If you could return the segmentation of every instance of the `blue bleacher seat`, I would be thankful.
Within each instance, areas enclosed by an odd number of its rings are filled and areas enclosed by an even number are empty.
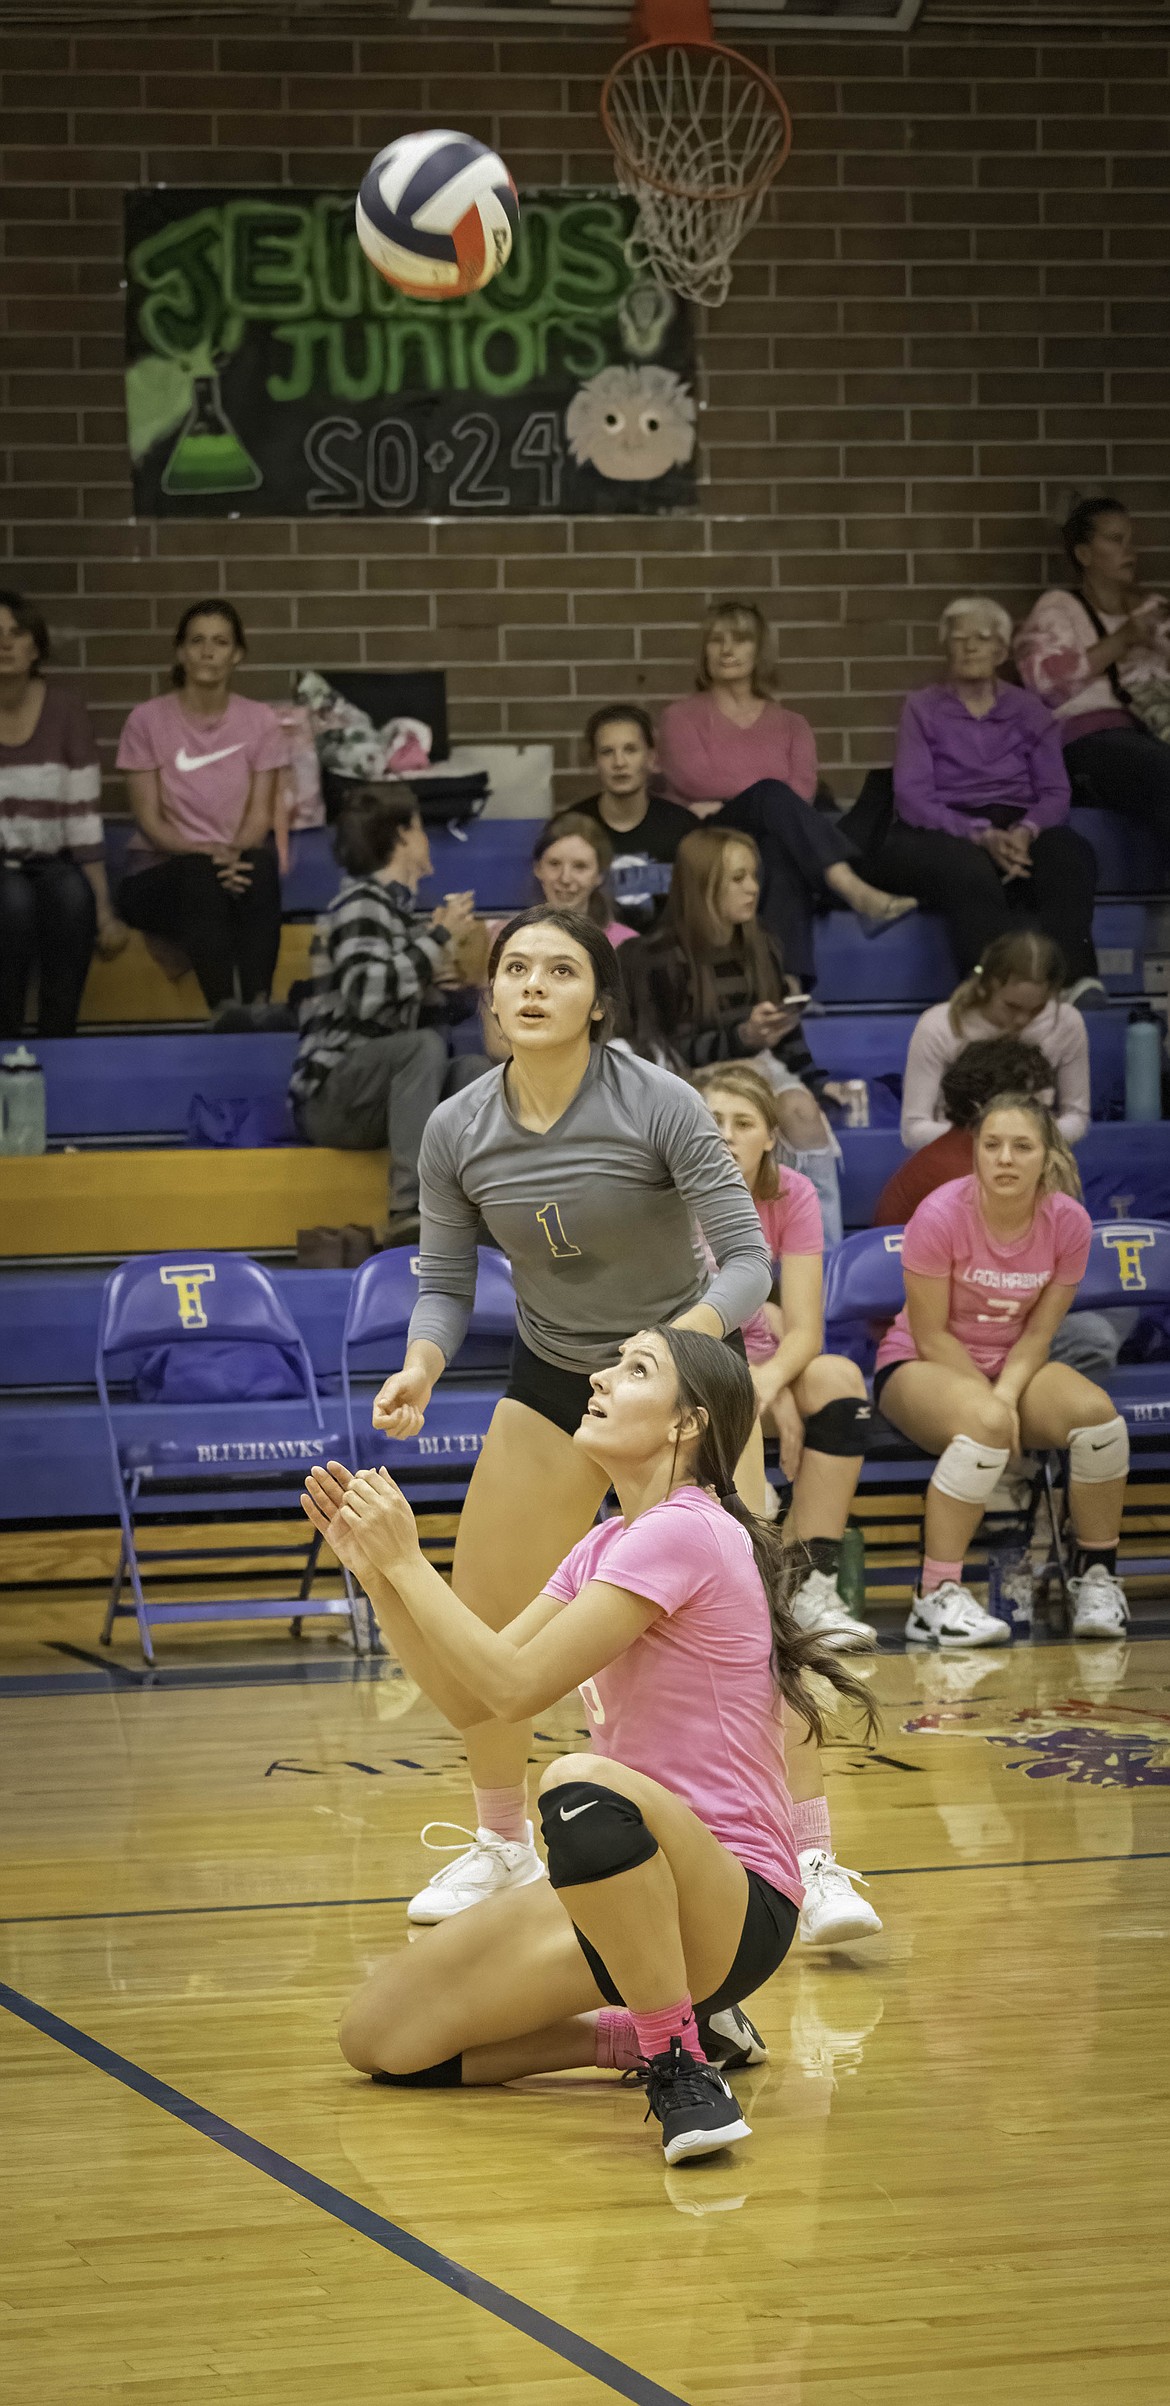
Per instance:
[[[478,909],[489,913],[521,908],[534,898],[531,871],[532,848],[543,820],[482,817],[458,832],[440,825],[428,830],[434,874],[419,888],[420,906],[434,904],[447,891],[474,890]],[[283,910],[287,917],[313,917],[327,906],[338,889],[342,875],[332,852],[332,828],[320,827],[295,831],[290,840],[290,865],[282,883]],[[112,886],[125,872],[130,822],[106,820],[106,858]]]
[[[1148,895],[1170,891],[1170,830],[1166,834],[1113,812],[1091,807],[1073,807],[1070,825],[1091,843],[1097,860],[1097,895]]]
[[[195,1095],[213,1104],[241,1101],[278,1108],[285,1097],[297,1044],[296,1033],[219,1035],[207,1032],[175,1033],[162,1029],[155,1032],[36,1041],[36,1052],[45,1073],[47,1130],[50,1142],[140,1135],[186,1139],[190,1106]]]
[[[1094,1218],[1127,1217],[1143,1205],[1159,1218],[1170,1218],[1170,1122],[1144,1124],[1121,1121],[1092,1124],[1075,1149],[1087,1207]],[[837,1129],[841,1153],[840,1176],[844,1225],[851,1229],[868,1227],[882,1186],[906,1157],[896,1128]]]
[[[542,820],[483,817],[458,832],[438,825],[428,830],[433,874],[419,889],[420,907],[434,904],[447,891],[473,890],[480,911],[496,912],[521,908],[534,898],[531,868],[532,849]],[[312,916],[325,908],[336,892],[342,876],[333,855],[331,829],[300,830],[291,840],[289,870],[281,884],[285,915]]]
[[[804,1016],[803,1030],[817,1066],[832,1078],[902,1079],[906,1055],[919,1014],[913,1010],[860,1010],[854,1008]],[[1089,1042],[1093,1117],[1100,1120],[1112,1117],[1123,1109],[1127,1006],[1123,1003],[1084,1014]]]
[[[308,1467],[340,1452],[341,1431],[326,1424],[307,1346],[266,1272],[244,1256],[209,1252],[201,1257],[145,1254],[111,1272],[104,1285],[98,1321],[94,1376],[109,1449],[123,1539],[101,1639],[108,1644],[118,1616],[136,1618],[144,1656],[153,1662],[152,1627],[164,1623],[283,1618],[307,1613],[345,1616],[358,1649],[367,1615],[346,1572],[342,1597],[318,1601],[311,1594],[320,1544],[301,1519],[296,1502]],[[252,1566],[272,1556],[292,1556],[301,1571],[296,1597],[160,1601],[143,1587],[143,1566],[250,1562]],[[296,1510],[297,1543],[282,1546],[250,1541],[166,1550],[142,1548],[141,1526],[193,1510],[214,1494],[218,1520]],[[161,1352],[167,1360],[214,1372],[224,1400],[170,1402],[156,1391],[146,1415],[135,1401],[134,1381]],[[233,1402],[246,1351],[282,1366],[279,1397]],[[134,1603],[120,1602],[128,1580]]]
[[[950,993],[958,981],[958,970],[943,920],[929,913],[914,912],[873,936],[867,935],[854,914],[834,909],[815,922],[816,999],[821,1004],[845,1003],[860,1004],[915,1003],[920,1009]],[[1143,903],[1103,902],[1095,910],[1093,930],[1101,961],[1101,978],[1108,992],[1120,995],[1142,992],[1148,913]]]

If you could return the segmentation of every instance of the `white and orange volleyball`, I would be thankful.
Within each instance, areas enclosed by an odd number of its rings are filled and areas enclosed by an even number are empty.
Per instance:
[[[411,297],[442,299],[481,290],[508,260],[519,215],[516,187],[502,159],[484,145],[457,131],[436,130],[400,137],[377,154],[361,184],[356,205],[356,227],[360,245],[379,276]]]

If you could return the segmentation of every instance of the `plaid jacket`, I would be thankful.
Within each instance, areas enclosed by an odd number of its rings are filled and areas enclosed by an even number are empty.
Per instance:
[[[363,1041],[417,1027],[424,993],[450,946],[450,935],[416,911],[409,889],[397,883],[382,884],[373,878],[347,879],[315,927],[310,957],[311,987],[300,1008],[300,1041],[290,1084],[290,1098],[297,1104],[313,1094],[352,1048]]]

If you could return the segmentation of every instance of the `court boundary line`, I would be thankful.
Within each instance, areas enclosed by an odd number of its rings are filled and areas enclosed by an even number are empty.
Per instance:
[[[689,2406],[687,2401],[596,2345],[440,2251],[175,2088],[7,1984],[0,1982],[0,2008],[215,2145],[377,2246],[403,2264],[458,2295],[636,2406]]]
[[[358,1896],[324,1899],[292,1900],[262,1900],[246,1903],[138,1908],[117,1908],[46,1914],[0,1915],[0,1927],[49,1925],[112,1921],[116,1919],[181,1917],[402,1905],[409,1902],[408,1896]],[[870,1868],[865,1878],[944,1875],[954,1873],[1014,1870],[1170,1859],[1170,1849],[1061,1857]]]

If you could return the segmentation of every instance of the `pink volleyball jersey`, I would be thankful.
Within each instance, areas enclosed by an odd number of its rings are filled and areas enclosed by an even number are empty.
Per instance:
[[[546,1582],[546,1593],[568,1604],[594,1579],[624,1589],[658,1607],[657,1617],[623,1653],[581,1686],[594,1751],[653,1778],[684,1800],[719,1841],[746,1866],[799,1905],[803,1895],[794,1840],[792,1805],[786,1785],[780,1702],[771,1668],[772,1632],[768,1603],[747,1532],[710,1494],[687,1485],[628,1524],[616,1516],[590,1531]]]
[[[950,1280],[949,1331],[965,1348],[978,1369],[996,1379],[1045,1288],[1052,1282],[1076,1288],[1085,1272],[1091,1241],[1091,1219],[1082,1205],[1060,1192],[1040,1198],[1030,1229],[1023,1236],[1005,1242],[988,1231],[980,1206],[977,1179],[972,1175],[939,1186],[920,1203],[904,1231],[902,1267],[913,1274]],[[876,1368],[919,1358],[904,1306],[878,1348]]]
[[[781,1173],[781,1192],[773,1199],[753,1199],[775,1272],[786,1257],[797,1255],[823,1256],[824,1247],[823,1230],[818,1197],[810,1180],[801,1173],[784,1168]],[[762,1308],[743,1324],[742,1333],[749,1363],[760,1363],[772,1359],[779,1342]],[[713,1259],[704,1243],[709,1268],[714,1266]]]

